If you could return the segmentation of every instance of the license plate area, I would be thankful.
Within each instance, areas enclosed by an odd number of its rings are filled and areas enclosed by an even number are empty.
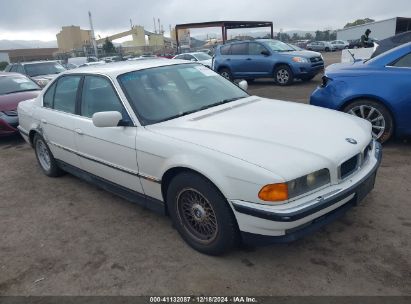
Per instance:
[[[364,199],[368,194],[370,192],[371,192],[374,187],[376,177],[376,173],[374,173],[363,182],[358,188],[356,192],[357,200],[358,203]]]

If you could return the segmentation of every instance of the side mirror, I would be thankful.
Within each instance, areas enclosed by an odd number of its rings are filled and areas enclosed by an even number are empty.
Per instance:
[[[267,50],[263,50],[262,52],[261,50],[261,54],[265,56],[269,56],[270,54]]]
[[[93,114],[92,118],[93,124],[97,127],[114,127],[118,126],[119,123],[122,118],[122,116],[120,112],[116,111],[107,111],[105,112],[97,112]]]
[[[248,82],[245,80],[243,80],[239,82],[238,85],[242,90],[247,91],[248,87]]]

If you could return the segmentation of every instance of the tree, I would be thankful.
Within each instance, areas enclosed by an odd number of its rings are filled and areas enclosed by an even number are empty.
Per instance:
[[[6,67],[8,64],[7,62],[3,61],[1,62],[0,63],[0,71],[3,71]]]
[[[304,37],[306,40],[313,40],[314,38],[312,34],[310,33],[306,33]]]
[[[292,41],[295,41],[300,40],[300,36],[296,33],[293,33],[292,38],[291,37]]]
[[[367,18],[363,18],[365,19],[358,19],[355,21],[350,23],[350,22],[345,25],[344,28],[346,28],[359,25],[365,24],[373,22],[375,22],[375,20],[373,19]]]
[[[107,54],[111,54],[116,52],[116,50],[113,44],[108,38],[108,36],[105,40],[105,41],[102,48],[103,48],[104,52]]]

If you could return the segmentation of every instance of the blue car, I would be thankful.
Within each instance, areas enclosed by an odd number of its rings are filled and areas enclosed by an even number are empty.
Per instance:
[[[309,102],[314,105],[341,111],[364,118],[372,123],[373,136],[381,142],[385,142],[393,136],[402,137],[409,137],[411,133],[411,42],[374,57],[373,59],[351,63],[344,63],[331,65],[326,69],[322,85],[313,92]]]
[[[224,77],[230,80],[237,79],[244,79],[253,80],[257,78],[274,78],[277,84],[282,85],[290,85],[296,78],[309,81],[324,69],[324,62],[320,53],[303,50],[299,51],[287,44],[280,41],[269,39],[259,39],[251,41],[242,41],[225,44],[217,47],[213,61],[213,69]]]

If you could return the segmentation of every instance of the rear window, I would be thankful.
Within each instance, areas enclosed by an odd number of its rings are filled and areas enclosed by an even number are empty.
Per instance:
[[[247,55],[248,53],[248,43],[238,43],[240,44],[235,44],[231,45],[231,55]]]
[[[43,62],[41,63],[25,64],[25,69],[28,75],[32,77],[33,77],[41,75],[58,74],[66,70],[65,69],[61,64],[60,64],[56,62]]]
[[[230,51],[230,47],[232,46],[229,45],[224,45],[226,46],[222,46],[220,49],[221,56],[222,55],[228,55]]]

